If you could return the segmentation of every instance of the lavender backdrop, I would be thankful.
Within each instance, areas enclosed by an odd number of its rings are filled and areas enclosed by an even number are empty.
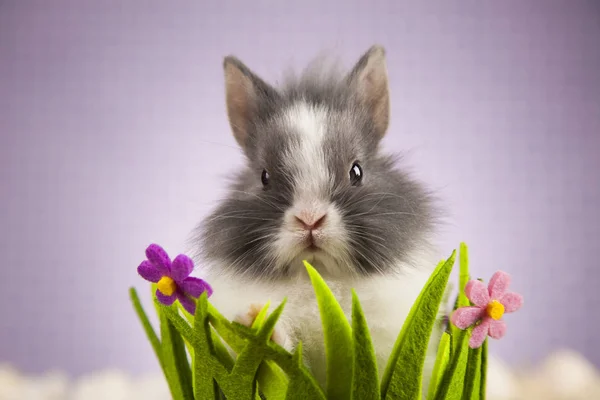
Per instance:
[[[444,196],[453,215],[441,241],[448,252],[464,239],[470,244],[473,267],[485,279],[499,267],[514,274],[514,289],[524,293],[527,307],[509,318],[509,336],[493,344],[492,351],[513,363],[533,362],[558,346],[572,346],[600,365],[600,349],[597,338],[599,306],[600,178],[600,8],[597,2],[567,1],[443,2],[423,4],[400,1],[303,1],[293,5],[272,1],[91,2],[61,1],[0,1],[0,269],[0,358],[32,372],[58,367],[77,374],[115,365],[136,372],[158,368],[127,300],[128,285],[144,287],[134,272],[147,244],[156,240],[173,252],[181,251],[191,229],[219,197],[224,177],[241,161],[225,119],[221,62],[224,55],[232,52],[265,77],[274,81],[287,66],[301,66],[321,50],[334,50],[349,65],[375,41],[387,47],[393,98],[393,122],[386,142],[390,149],[406,150],[414,170]]]

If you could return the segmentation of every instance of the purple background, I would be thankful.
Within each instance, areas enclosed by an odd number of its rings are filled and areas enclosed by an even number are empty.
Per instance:
[[[121,367],[136,372],[157,369],[157,363],[127,300],[128,285],[146,288],[134,271],[146,245],[155,240],[173,253],[182,251],[191,229],[221,195],[225,176],[242,161],[225,118],[221,58],[231,52],[272,82],[289,66],[301,66],[322,50],[334,51],[350,66],[374,42],[387,47],[394,118],[386,142],[390,149],[407,151],[410,166],[446,199],[451,215],[441,240],[448,253],[463,239],[470,245],[472,266],[484,279],[500,268],[513,274],[513,288],[525,294],[526,308],[508,318],[508,337],[492,344],[492,351],[514,364],[535,362],[558,346],[570,346],[600,365],[598,340],[600,211],[600,7],[596,1],[503,1],[419,2],[390,1],[281,2],[271,1],[93,2],[61,1],[0,1],[0,271],[0,358],[33,373],[56,367],[78,374],[102,367]]]

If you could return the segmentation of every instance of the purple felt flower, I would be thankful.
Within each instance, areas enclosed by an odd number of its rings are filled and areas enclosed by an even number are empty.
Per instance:
[[[198,278],[189,276],[194,267],[193,261],[187,256],[181,253],[172,262],[165,250],[160,245],[152,244],[146,248],[147,261],[145,260],[139,265],[137,270],[140,276],[146,280],[157,284],[156,297],[163,304],[168,306],[173,304],[177,298],[185,309],[191,314],[195,314],[196,302],[191,298],[198,298],[202,293],[206,291],[209,298],[213,291],[210,285],[203,280]]]

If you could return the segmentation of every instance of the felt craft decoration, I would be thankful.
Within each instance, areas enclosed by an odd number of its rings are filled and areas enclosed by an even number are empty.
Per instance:
[[[147,260],[142,261],[137,270],[140,276],[148,281],[156,284],[157,288],[155,294],[158,301],[167,306],[171,305],[177,299],[189,313],[194,314],[195,312],[196,303],[192,298],[198,298],[203,292],[207,291],[209,297],[212,293],[212,289],[208,283],[201,279],[189,276],[194,267],[193,261],[186,255],[180,253],[172,262],[164,249],[160,245],[152,244],[147,247],[146,252]]]
[[[488,335],[496,340],[503,337],[506,331],[506,325],[502,318],[505,313],[511,313],[517,311],[523,304],[523,297],[516,293],[508,292],[508,288],[511,279],[510,275],[502,271],[497,271],[492,277],[487,288],[480,280],[472,280],[467,283],[465,289],[465,295],[474,306],[460,307],[452,313],[451,322],[460,329],[465,329],[476,324],[472,331],[469,343],[470,347],[477,348],[481,346]]]
[[[194,266],[189,258],[180,255],[171,262],[163,249],[156,245],[149,246],[146,252],[147,259],[137,268],[141,276],[152,283],[152,294],[159,319],[159,335],[155,332],[134,288],[129,289],[132,303],[158,360],[174,400],[296,400],[358,400],[371,399],[428,400],[484,400],[487,365],[487,338],[492,321],[500,321],[502,309],[494,301],[502,305],[504,312],[517,310],[522,302],[521,296],[507,293],[508,276],[502,273],[494,275],[487,289],[480,281],[469,281],[467,249],[465,244],[460,244],[459,291],[451,320],[459,322],[460,327],[449,324],[440,341],[433,371],[425,394],[422,390],[425,355],[433,328],[438,322],[438,310],[445,300],[445,293],[454,264],[456,252],[437,266],[415,302],[401,330],[380,382],[374,350],[368,327],[368,316],[363,313],[358,296],[353,292],[351,322],[347,320],[331,291],[316,269],[305,261],[305,267],[314,289],[324,329],[327,374],[326,387],[320,387],[302,361],[302,342],[292,354],[270,340],[276,323],[285,306],[285,300],[269,314],[269,303],[260,311],[251,328],[227,320],[207,301],[212,291],[209,284],[200,279],[188,277]],[[476,336],[477,348],[469,345],[474,330],[486,323],[483,338]],[[476,322],[472,315],[479,317],[480,325],[470,328]],[[480,311],[459,311],[472,306]]]

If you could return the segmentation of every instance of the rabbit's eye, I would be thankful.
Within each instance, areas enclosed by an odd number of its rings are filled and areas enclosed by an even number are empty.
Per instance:
[[[356,162],[352,165],[352,167],[349,173],[350,181],[353,186],[358,186],[361,182],[363,178],[363,171],[360,165]]]
[[[267,186],[269,182],[270,177],[268,172],[266,171],[268,170],[263,170],[262,172],[261,179],[263,186]]]

